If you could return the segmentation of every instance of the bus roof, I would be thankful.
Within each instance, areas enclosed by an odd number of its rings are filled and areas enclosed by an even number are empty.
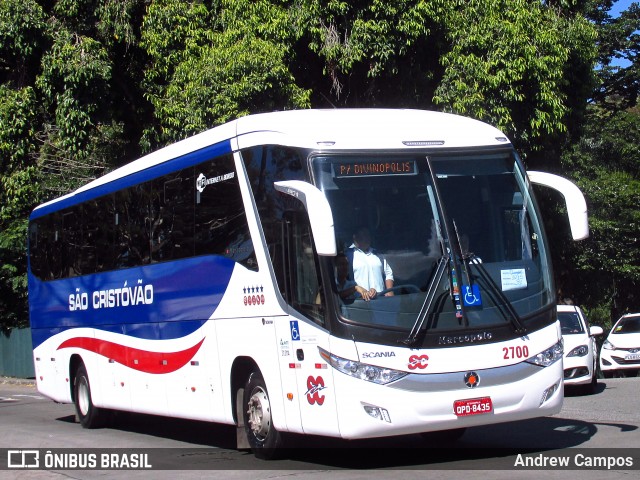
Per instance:
[[[271,139],[271,144],[280,135],[286,144],[315,149],[332,150],[356,149],[367,150],[380,148],[387,149],[398,149],[430,146],[459,147],[502,145],[508,142],[504,134],[488,124],[466,117],[434,111],[399,109],[332,109],[328,110],[299,110],[251,115],[236,120],[238,126],[237,133],[240,148],[265,143],[261,137],[265,135]]]
[[[310,109],[274,112],[245,116],[170,145],[129,163],[97,179],[64,196],[41,205],[37,209],[125,177],[222,142],[227,142],[231,151],[262,144],[285,145],[327,151],[391,149],[395,150],[423,148],[445,148],[489,146],[503,146],[510,142],[501,131],[485,123],[466,117],[433,111],[401,109]]]

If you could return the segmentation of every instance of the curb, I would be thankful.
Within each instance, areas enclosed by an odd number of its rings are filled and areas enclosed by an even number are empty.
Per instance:
[[[34,378],[28,378],[30,379],[11,377],[0,376],[0,384],[3,385],[9,384],[10,385],[16,385],[35,386],[36,382]]]

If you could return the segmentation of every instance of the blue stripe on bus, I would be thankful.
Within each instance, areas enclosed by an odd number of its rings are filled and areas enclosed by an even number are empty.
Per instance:
[[[113,181],[79,193],[51,204],[41,207],[33,211],[30,218],[32,220],[65,208],[127,188],[153,179],[172,172],[196,165],[224,154],[231,153],[230,139],[199,150],[131,174]]]
[[[29,274],[30,314],[34,348],[52,336],[70,328],[94,328],[142,339],[163,340],[180,338],[195,332],[211,317],[225,294],[235,265],[233,260],[220,256],[203,256],[49,282],[43,282]]]

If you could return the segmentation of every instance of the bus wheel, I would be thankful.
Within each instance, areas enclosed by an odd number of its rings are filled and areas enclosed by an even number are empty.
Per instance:
[[[243,410],[245,431],[248,441],[255,456],[264,459],[271,459],[276,457],[279,448],[282,447],[282,438],[280,432],[277,431],[272,422],[272,414],[269,397],[264,380],[260,374],[256,372],[252,372],[249,376],[244,390],[243,403]]]
[[[81,363],[77,368],[74,380],[74,400],[76,412],[79,420],[82,427],[90,429],[99,427],[103,425],[104,416],[104,412],[93,404],[91,396],[91,391],[88,374],[85,366]]]

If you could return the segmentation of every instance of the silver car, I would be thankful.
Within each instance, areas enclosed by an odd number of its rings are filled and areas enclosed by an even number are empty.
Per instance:
[[[558,305],[557,309],[564,343],[564,385],[578,386],[586,393],[594,393],[597,383],[597,349],[595,337],[603,333],[603,329],[598,326],[589,326],[587,321],[582,311],[578,306],[570,305]]]

